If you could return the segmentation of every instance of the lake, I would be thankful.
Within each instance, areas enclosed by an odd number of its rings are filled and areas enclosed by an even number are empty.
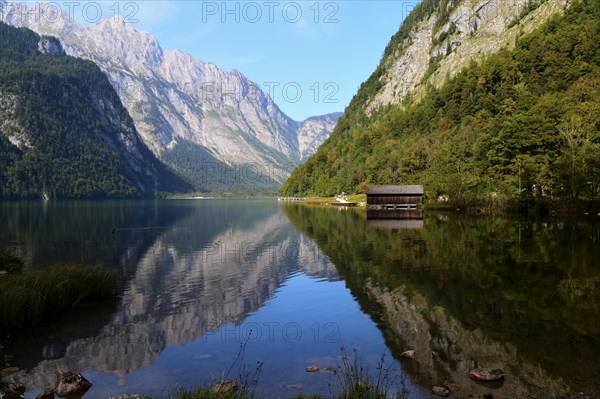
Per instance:
[[[13,376],[29,388],[28,398],[53,385],[55,369],[81,371],[94,385],[85,398],[103,398],[128,392],[164,396],[177,389],[210,385],[223,377],[252,376],[259,365],[257,397],[282,398],[304,393],[329,394],[336,391],[336,377],[331,371],[305,372],[307,365],[337,368],[344,350],[374,372],[380,359],[393,371],[393,391],[403,389],[413,398],[430,398],[432,385],[448,385],[456,397],[479,397],[491,391],[495,398],[548,398],[574,392],[600,396],[600,216],[578,218],[551,216],[539,219],[429,212],[404,219],[386,220],[363,209],[337,209],[265,200],[203,200],[36,202],[0,202],[0,247],[24,257],[27,270],[59,263],[107,264],[118,270],[118,298],[112,303],[84,307],[42,326],[2,338],[6,351],[16,356],[14,365],[24,370]],[[471,381],[466,374],[474,367],[501,367],[507,375],[502,384],[484,384]],[[417,350],[417,359],[404,359],[399,355],[406,350]]]

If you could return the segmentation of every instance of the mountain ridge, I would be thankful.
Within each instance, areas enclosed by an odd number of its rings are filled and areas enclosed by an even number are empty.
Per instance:
[[[12,27],[0,22],[1,37],[0,42],[0,151],[2,155],[0,162],[0,198],[110,198],[153,197],[164,191],[191,191],[191,186],[165,167],[142,143],[128,114],[108,80],[95,64],[65,55],[58,41],[50,37],[41,37],[29,29]]]
[[[179,50],[163,50],[156,38],[150,34],[139,30],[119,16],[103,20],[86,28],[80,26],[60,10],[53,7],[39,6],[40,18],[32,17],[30,9],[4,2],[2,19],[14,26],[26,26],[41,34],[57,35],[69,55],[93,61],[106,73],[135,122],[136,128],[149,148],[161,159],[196,183],[200,190],[231,189],[214,182],[201,182],[198,176],[187,175],[195,166],[180,161],[176,154],[167,154],[183,142],[193,143],[195,155],[190,158],[193,162],[202,161],[208,153],[217,168],[228,169],[250,164],[258,168],[271,170],[267,186],[278,188],[294,167],[311,155],[336,125],[338,113],[329,114],[319,119],[309,118],[305,121],[296,121],[286,115],[258,85],[236,70],[223,71],[214,64],[205,62]],[[253,181],[238,188],[255,188]]]

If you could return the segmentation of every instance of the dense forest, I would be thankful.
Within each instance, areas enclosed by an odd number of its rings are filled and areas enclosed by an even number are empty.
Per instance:
[[[0,198],[114,198],[152,196],[165,192],[192,190],[190,186],[161,164],[141,142],[130,118],[108,80],[93,63],[66,56],[61,53],[43,53],[38,50],[39,36],[33,32],[23,28],[19,29],[0,23]],[[57,39],[44,38],[51,41],[60,49]]]
[[[434,199],[445,194],[456,200],[463,198],[482,200],[521,200],[539,197],[558,198],[598,199],[600,187],[600,0],[582,0],[571,5],[563,15],[556,16],[533,33],[518,37],[515,47],[489,56],[479,64],[472,64],[438,89],[430,87],[419,101],[410,98],[401,105],[388,106],[369,115],[364,110],[369,98],[376,92],[383,62],[354,98],[331,136],[307,162],[295,170],[282,189],[282,195],[330,195],[341,191],[361,192],[367,184],[423,184],[428,197]],[[404,26],[386,49],[386,53],[407,34]],[[436,1],[430,1],[414,11],[425,12]]]

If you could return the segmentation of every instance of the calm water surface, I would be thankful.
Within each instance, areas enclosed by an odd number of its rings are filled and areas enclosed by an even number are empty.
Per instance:
[[[258,362],[264,362],[258,385],[258,397],[289,397],[302,392],[328,394],[337,384],[331,372],[306,373],[306,365],[335,366],[340,362],[340,345],[374,368],[382,354],[414,398],[429,398],[431,385],[448,385],[457,397],[477,397],[492,391],[495,398],[547,398],[575,391],[600,396],[600,217],[577,220],[554,217],[539,220],[429,213],[422,220],[368,221],[365,210],[316,208],[267,200],[183,200],[167,201],[0,203],[0,246],[24,256],[28,270],[64,262],[109,264],[119,271],[119,297],[115,303],[85,308],[40,327],[4,339],[5,348],[16,356],[15,364],[24,370],[13,377],[27,384],[31,397],[52,383],[55,369],[81,371],[95,384],[85,398],[103,398],[122,393],[168,394],[178,387],[195,388],[221,378],[229,370],[234,379],[240,371],[252,374]],[[508,375],[503,384],[483,385],[470,381],[465,373],[473,367],[502,367]],[[401,359],[400,352],[410,349],[418,350],[418,361]],[[247,342],[243,360],[232,366],[243,342]]]

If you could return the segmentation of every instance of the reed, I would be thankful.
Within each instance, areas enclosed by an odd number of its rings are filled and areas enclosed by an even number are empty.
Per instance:
[[[385,355],[381,356],[373,369],[362,359],[358,355],[358,351],[354,348],[351,357],[342,344],[341,349],[341,357],[334,374],[337,381],[337,389],[328,396],[324,396],[317,394],[301,394],[295,395],[290,399],[386,399],[390,398],[401,399],[408,397],[408,392],[402,379],[393,365],[386,365]],[[244,368],[240,366],[243,362],[247,341],[240,345],[240,349],[237,356],[229,370],[224,375],[224,379],[228,376],[236,364],[238,365],[237,379],[240,389],[229,392],[216,393],[211,389],[206,387],[191,391],[181,389],[170,395],[167,399],[252,399],[256,397],[255,393],[259,375],[262,368],[261,362],[250,379]],[[396,393],[394,388],[398,388],[397,381],[400,381],[400,388]]]
[[[113,297],[115,293],[116,275],[114,271],[106,267],[100,266],[64,265],[55,266],[21,274],[11,274],[0,278],[0,331],[4,331],[37,324],[53,315],[69,310],[85,302],[91,302]]]
[[[391,391],[398,377],[395,368],[391,365],[386,365],[385,358],[385,354],[382,354],[374,370],[361,359],[358,355],[358,351],[353,348],[353,355],[349,356],[346,349],[342,344],[341,349],[341,361],[338,365],[336,375],[340,391],[336,396],[337,399],[385,399],[390,397]],[[401,398],[406,392],[396,394],[396,397]]]

